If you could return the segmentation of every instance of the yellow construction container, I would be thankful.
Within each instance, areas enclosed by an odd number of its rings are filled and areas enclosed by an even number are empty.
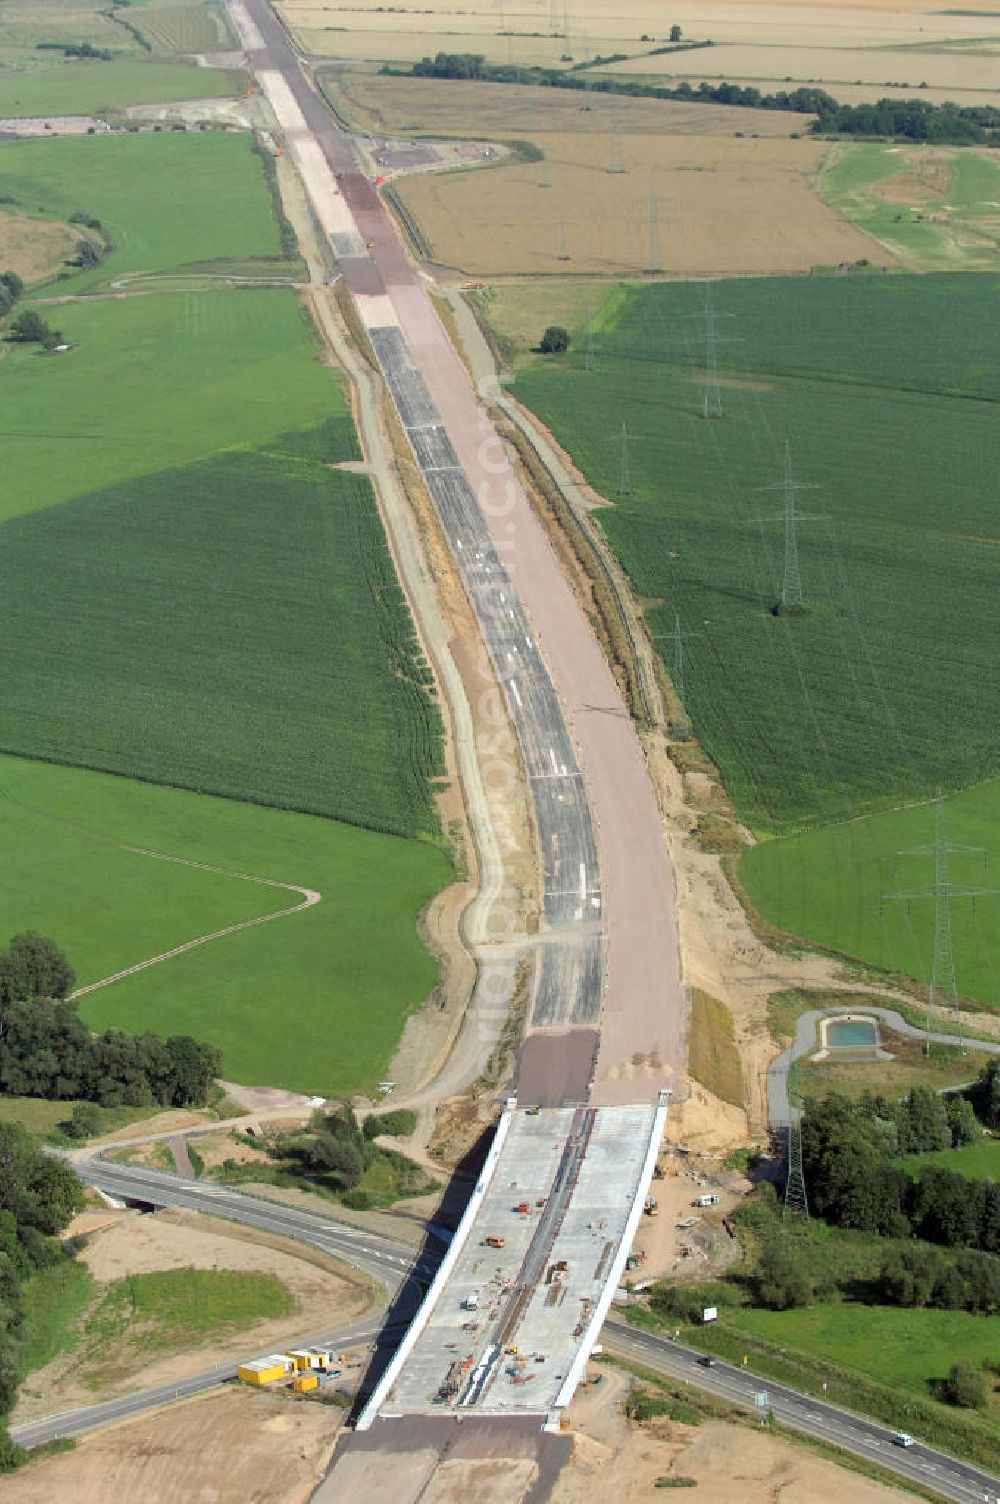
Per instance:
[[[296,1371],[308,1370],[312,1365],[310,1359],[312,1354],[307,1350],[288,1350],[285,1356],[290,1360],[291,1364]]]
[[[319,1380],[316,1374],[310,1371],[302,1371],[295,1376],[292,1386],[295,1392],[302,1393],[308,1392],[318,1387]]]
[[[282,1356],[274,1356],[237,1366],[237,1375],[239,1379],[251,1385],[260,1386],[270,1383],[285,1376],[290,1366],[289,1361]]]

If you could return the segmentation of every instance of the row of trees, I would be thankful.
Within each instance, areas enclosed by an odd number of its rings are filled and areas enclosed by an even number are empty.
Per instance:
[[[23,280],[15,271],[8,270],[0,273],[0,318],[5,317],[22,295],[24,286]]]
[[[528,84],[536,86],[614,94],[631,97],[716,103],[824,116],[838,110],[838,102],[824,90],[809,86],[767,94],[755,87],[724,82],[713,84],[703,81],[696,86],[684,81],[673,87],[660,84],[647,84],[631,80],[596,78],[578,72],[534,67],[523,68],[513,64],[490,64],[482,54],[438,52],[433,58],[426,56],[411,66],[410,75],[420,77]],[[384,64],[383,74],[399,74],[403,71]]]
[[[961,1309],[983,1314],[994,1314],[1000,1311],[1000,1258],[968,1250],[951,1257],[938,1249],[916,1245],[895,1247],[883,1258],[879,1282],[879,1296],[885,1303],[908,1307],[924,1307],[946,1309]]]
[[[83,1203],[82,1187],[68,1166],[41,1152],[24,1130],[15,1124],[0,1123],[0,1472],[10,1471],[23,1457],[10,1440],[5,1421],[15,1403],[23,1366],[24,1326],[23,1284],[33,1273],[68,1256],[65,1249],[51,1238],[62,1231]]]
[[[898,1154],[965,1141],[970,1109],[928,1103],[924,1092],[915,1092],[900,1107],[877,1097],[855,1102],[835,1094],[810,1105],[802,1124],[803,1165],[813,1211],[836,1225],[888,1237],[916,1236],[929,1242],[1000,1253],[1000,1183],[968,1179],[940,1166],[924,1166],[915,1177],[899,1163]]]
[[[935,104],[922,99],[882,99],[873,104],[843,105],[823,89],[809,86],[766,94],[753,85],[702,82],[695,86],[685,81],[673,86],[585,76],[578,71],[518,67],[512,64],[489,64],[482,54],[438,52],[433,58],[426,56],[411,67],[413,76],[528,84],[649,98],[701,102],[816,115],[809,131],[818,134],[842,134],[906,139],[945,144],[1000,145],[1000,109],[988,105],[966,107],[950,102]],[[387,65],[382,72],[398,72]]]
[[[946,144],[977,144],[994,146],[1000,144],[1000,109],[990,106],[961,107],[951,102],[935,104],[919,99],[894,99],[884,98],[873,104],[841,105],[822,111],[819,118],[810,128],[815,134],[840,134],[897,138]]]
[[[15,937],[0,958],[0,1092],[56,1100],[81,1099],[104,1106],[193,1105],[205,1103],[213,1080],[222,1070],[220,1050],[184,1034],[163,1039],[151,1033],[133,1035],[116,1029],[93,1035],[79,1015],[76,1004],[68,995],[76,977],[66,957],[52,939],[30,932]]]

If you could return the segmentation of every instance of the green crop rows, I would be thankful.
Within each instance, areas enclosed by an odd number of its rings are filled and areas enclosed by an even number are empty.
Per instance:
[[[718,764],[739,810],[759,829],[787,830],[980,780],[1000,768],[1000,687],[993,660],[1000,620],[996,575],[998,525],[993,478],[1000,467],[1000,374],[990,344],[1000,280],[991,276],[859,277],[731,281],[714,288],[724,420],[703,419],[706,287],[680,283],[617,293],[604,309],[595,334],[596,369],[587,371],[581,349],[518,374],[517,395],[539,412],[613,506],[599,515],[659,634],[672,632],[677,614],[685,634],[685,694],[696,731]],[[798,508],[816,517],[797,528],[806,615],[774,616],[783,574],[783,495],[763,488],[780,482],[785,439],[791,441],[795,477],[820,488],[797,496]],[[627,423],[631,493],[620,498],[620,430]]]
[[[0,746],[3,750],[336,817],[409,835],[433,828],[428,779],[440,771],[439,729],[368,481],[312,462],[250,452],[151,475],[15,519],[0,527],[0,595],[5,601],[4,680],[0,705]]]

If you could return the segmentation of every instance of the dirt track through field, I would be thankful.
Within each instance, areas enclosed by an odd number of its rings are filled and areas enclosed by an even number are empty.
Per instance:
[[[120,849],[135,854],[211,873],[300,894],[301,902],[203,934],[159,954],[75,990],[69,997],[76,999],[218,939],[289,916],[314,906],[322,900],[322,894],[315,890],[259,876],[234,871],[144,848],[123,845]]]

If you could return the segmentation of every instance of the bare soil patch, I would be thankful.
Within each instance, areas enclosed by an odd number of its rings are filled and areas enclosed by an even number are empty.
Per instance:
[[[604,1367],[601,1385],[581,1387],[567,1413],[573,1432],[574,1450],[571,1462],[563,1469],[552,1494],[552,1504],[591,1504],[597,1489],[612,1488],[617,1504],[646,1504],[661,1477],[684,1476],[697,1480],[698,1496],[719,1504],[827,1504],[840,1504],[846,1496],[855,1504],[888,1504],[912,1497],[842,1469],[790,1441],[740,1425],[710,1420],[695,1428],[664,1420],[638,1427],[624,1419],[621,1408],[630,1383],[628,1375]]]
[[[4,1504],[91,1504],[100,1499],[141,1500],[147,1504],[242,1504],[259,1500],[274,1504],[303,1504],[326,1468],[341,1422],[340,1410],[237,1388],[191,1401],[81,1439],[72,1453],[43,1460],[4,1480]]]
[[[98,1283],[97,1304],[107,1284],[129,1275],[184,1268],[225,1269],[274,1274],[293,1295],[296,1309],[280,1320],[262,1321],[245,1330],[233,1332],[181,1351],[156,1351],[154,1356],[126,1338],[101,1355],[102,1374],[114,1367],[114,1381],[101,1386],[100,1398],[129,1390],[141,1372],[143,1385],[165,1382],[228,1358],[233,1359],[253,1349],[282,1344],[298,1334],[329,1327],[359,1315],[373,1300],[374,1287],[366,1278],[328,1258],[278,1238],[193,1213],[165,1212],[152,1215],[124,1213],[94,1232],[92,1215],[87,1213],[79,1230],[91,1234],[81,1257]],[[78,1354],[69,1350],[31,1376],[21,1390],[15,1418],[17,1423],[51,1411],[93,1402],[98,1396],[81,1371]],[[75,1222],[66,1232],[69,1237],[77,1230]]]
[[[0,211],[0,269],[14,271],[28,284],[39,282],[59,271],[82,236],[73,227],[56,221],[41,219],[4,206]]]
[[[910,159],[911,170],[895,174],[873,185],[871,189],[873,196],[891,203],[910,205],[925,203],[939,198],[948,191],[951,179],[950,167],[946,160],[928,157],[924,159]]]

